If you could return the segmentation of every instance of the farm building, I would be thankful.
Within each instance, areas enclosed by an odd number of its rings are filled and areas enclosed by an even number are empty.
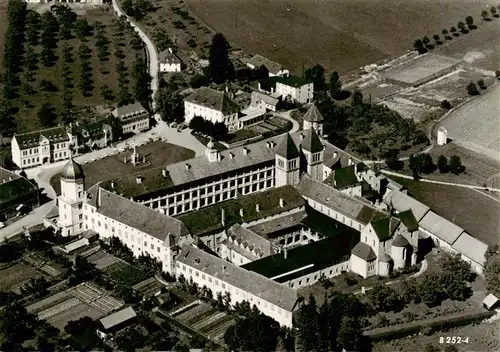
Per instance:
[[[262,79],[258,81],[258,90],[269,94],[276,98],[281,97],[283,101],[287,100],[304,104],[312,101],[314,92],[313,83],[306,80],[301,77],[295,76],[289,76],[285,77],[270,77]]]
[[[181,62],[179,58],[174,54],[171,48],[167,48],[167,49],[159,53],[159,70],[161,73],[172,72],[180,72],[181,70]]]
[[[497,309],[500,304],[500,301],[495,295],[490,293],[486,297],[483,301],[483,307],[489,310]]]
[[[260,55],[257,54],[250,58],[243,59],[244,63],[251,69],[258,69],[263,66],[267,69],[269,73],[269,77],[279,76],[284,77],[289,76],[289,71],[280,64]]]
[[[149,114],[139,101],[125,106],[117,107],[112,113],[115,118],[119,119],[121,124],[123,133],[138,133],[149,129],[150,125],[150,118]]]
[[[99,322],[99,327],[97,331],[98,335],[102,338],[106,338],[110,334],[111,334],[120,330],[133,321],[137,316],[135,312],[132,307],[127,307],[100,319]]]
[[[409,62],[387,70],[383,76],[390,83],[406,87],[416,87],[436,79],[455,70],[461,61],[443,56],[432,54],[424,54]]]

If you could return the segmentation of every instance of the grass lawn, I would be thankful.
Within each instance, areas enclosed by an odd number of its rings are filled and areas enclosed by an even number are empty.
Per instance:
[[[68,46],[72,48],[73,59],[72,70],[74,86],[72,90],[73,94],[73,103],[76,109],[86,107],[93,107],[101,105],[109,105],[115,102],[103,100],[100,90],[103,85],[107,85],[112,90],[114,97],[118,92],[118,77],[115,67],[119,60],[114,54],[114,44],[118,39],[112,35],[115,31],[113,24],[116,18],[112,9],[107,7],[89,8],[83,16],[91,25],[97,21],[102,23],[105,27],[105,37],[109,40],[108,49],[110,53],[109,60],[102,62],[98,59],[95,36],[88,37],[86,44],[92,51],[90,62],[92,70],[93,89],[90,96],[84,97],[79,88],[80,74],[80,59],[77,51],[82,41],[76,38],[70,39],[65,41]],[[35,81],[31,83],[36,92],[33,96],[24,95],[21,88],[19,90],[20,96],[12,101],[14,106],[20,109],[15,116],[18,125],[17,133],[36,130],[41,127],[36,113],[44,103],[51,103],[58,112],[62,105],[62,86],[63,82],[62,73],[63,68],[62,49],[63,40],[59,40],[58,46],[55,50],[55,54],[58,59],[53,67],[47,67],[40,63],[34,73]],[[123,37],[124,49],[126,56],[123,60],[129,74],[129,91],[132,91],[132,67],[137,55],[144,57],[145,53],[143,49],[135,51],[131,48],[130,44],[132,29],[127,28]],[[41,92],[39,86],[40,80],[48,80],[58,87],[59,92]],[[36,53],[40,53],[42,49],[38,44],[34,49]],[[86,110],[83,114],[84,119],[89,119],[90,115]],[[6,26],[5,19],[0,26]],[[26,105],[25,100],[31,104]]]
[[[131,287],[149,278],[149,276],[134,266],[126,263],[122,262],[115,264],[108,268],[106,268],[106,272],[109,277],[114,280],[118,283],[122,285]]]
[[[407,188],[413,197],[427,205],[437,213],[461,227],[475,237],[488,244],[498,244],[500,241],[500,236],[498,232],[499,224],[500,202],[490,198],[478,191],[460,187],[420,182],[391,176],[395,180]]]
[[[123,163],[125,157],[130,157],[132,151],[130,150],[98,160],[83,166],[86,177],[86,187],[87,189],[101,181],[117,178],[151,169],[163,165],[167,165],[192,158],[196,155],[192,150],[160,141],[151,143],[137,147],[138,155],[146,157],[146,164],[139,164],[135,167],[130,163]],[[57,193],[60,194],[60,174],[56,174],[51,178],[50,183]]]

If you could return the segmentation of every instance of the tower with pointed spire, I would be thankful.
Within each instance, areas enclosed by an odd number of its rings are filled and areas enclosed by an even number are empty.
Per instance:
[[[313,103],[305,114],[303,118],[303,130],[305,131],[311,129],[312,129],[316,130],[317,134],[321,136],[323,135],[323,123],[324,119],[315,104],[316,103]]]
[[[82,204],[85,197],[85,176],[82,167],[71,157],[69,162],[64,167],[61,174],[61,194],[58,198],[59,224],[62,236],[70,236],[75,235],[84,231],[83,225]]]
[[[207,145],[205,150],[205,154],[210,162],[214,162],[219,160],[219,152],[216,150],[213,142],[211,138]]]
[[[316,132],[315,128],[311,128],[307,130],[306,129],[304,138],[301,144],[301,148],[305,158],[305,162],[307,170],[307,174],[313,179],[321,182],[323,179],[323,154],[324,146]]]
[[[275,186],[278,187],[286,185],[290,185],[297,186],[300,180],[300,152],[289,134],[287,133],[276,149],[275,158]]]

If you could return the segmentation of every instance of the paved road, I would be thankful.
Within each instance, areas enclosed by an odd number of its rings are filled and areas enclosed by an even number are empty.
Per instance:
[[[152,78],[151,84],[152,96],[152,107],[155,111],[155,102],[154,98],[156,93],[158,89],[158,69],[159,71],[158,54],[157,49],[152,41],[140,27],[129,17],[125,14],[119,6],[117,0],[112,0],[112,5],[113,9],[118,16],[124,16],[129,22],[134,29],[146,45],[148,52],[150,74]]]
[[[300,126],[297,120],[296,120],[291,117],[291,113],[295,110],[287,110],[289,111],[281,112],[277,112],[273,114],[275,115],[285,119],[289,121],[293,124],[292,128],[288,133],[293,134],[291,133],[297,132],[300,128]]]

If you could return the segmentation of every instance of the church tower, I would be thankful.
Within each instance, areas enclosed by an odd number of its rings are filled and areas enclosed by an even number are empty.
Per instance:
[[[310,129],[314,129],[320,137],[321,136],[323,135],[323,123],[324,119],[315,104],[313,103],[303,117],[303,130],[306,131]]]
[[[323,154],[324,146],[317,134],[315,128],[311,128],[305,131],[305,136],[301,143],[302,151],[305,157],[306,164],[307,170],[307,174],[313,179],[322,182],[323,180]]]
[[[300,153],[290,135],[287,133],[276,149],[275,160],[275,186],[278,187],[286,185],[291,185],[296,186],[300,180]]]
[[[82,206],[85,195],[85,176],[82,167],[71,158],[69,162],[64,167],[61,174],[61,194],[58,198],[59,218],[59,225],[61,228],[61,234],[64,236],[70,236],[78,234],[84,231],[83,222]]]
[[[205,154],[209,161],[210,162],[220,161],[220,155],[218,151],[215,148],[214,144],[212,140],[210,140],[207,145],[205,150]]]

